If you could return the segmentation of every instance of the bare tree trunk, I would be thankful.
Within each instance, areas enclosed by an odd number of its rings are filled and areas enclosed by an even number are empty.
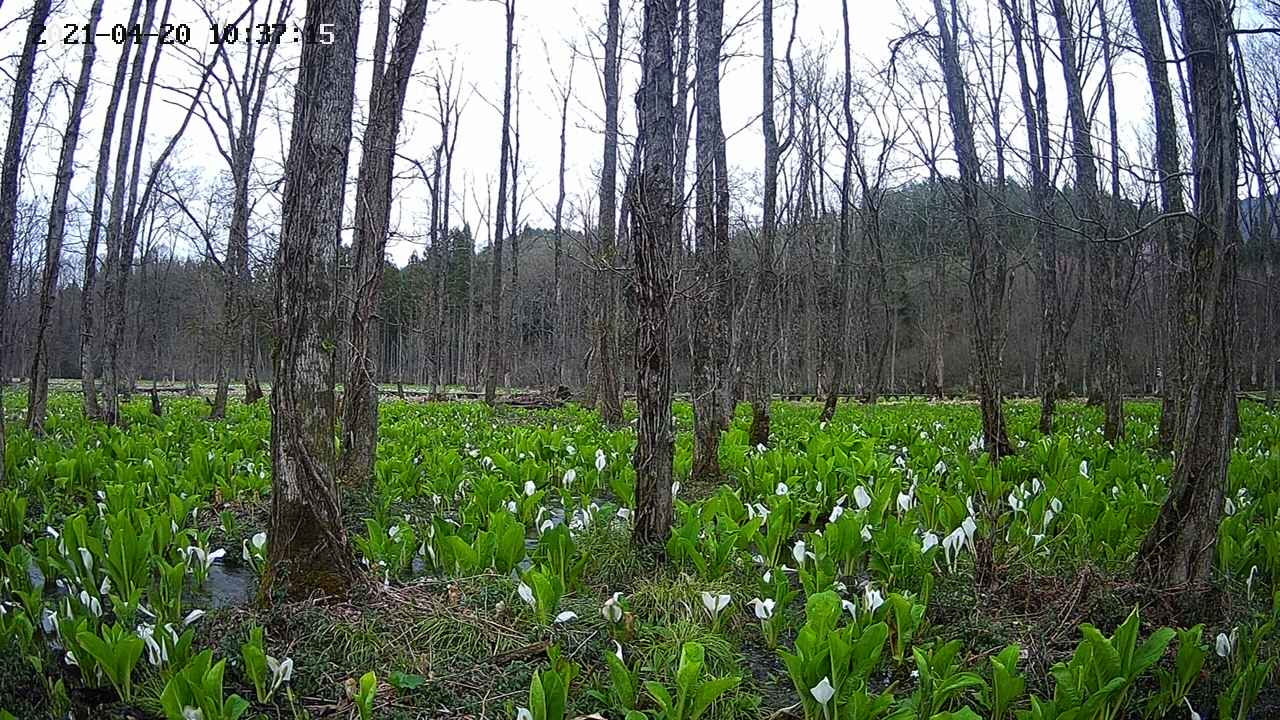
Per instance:
[[[608,0],[604,67],[605,125],[599,196],[599,245],[597,262],[604,267],[595,271],[601,305],[595,319],[595,380],[593,392],[602,420],[609,425],[621,424],[622,418],[621,390],[614,350],[617,292],[613,271],[617,249],[617,171],[618,137],[620,4],[618,0]]]
[[[1194,323],[1186,332],[1194,343],[1188,348],[1187,385],[1181,423],[1175,437],[1176,458],[1169,495],[1138,556],[1137,565],[1160,587],[1202,586],[1210,580],[1227,479],[1227,467],[1235,429],[1235,389],[1233,359],[1236,318],[1235,297],[1238,249],[1241,241],[1237,202],[1237,123],[1234,76],[1228,42],[1233,27],[1229,9],[1214,0],[1177,0],[1187,58],[1192,110],[1194,212],[1199,221],[1188,237],[1188,305],[1195,308]]]
[[[49,370],[48,339],[61,267],[61,254],[67,215],[67,204],[74,171],[74,158],[79,139],[81,120],[89,89],[93,64],[96,56],[96,44],[86,42],[79,74],[72,98],[59,156],[54,190],[51,202],[39,299],[39,315],[31,364],[27,414],[27,425],[33,432],[43,433],[47,407]],[[95,0],[90,9],[88,24],[95,27],[101,17],[103,0]]]
[[[564,373],[564,345],[568,340],[568,328],[564,311],[563,250],[564,240],[564,154],[566,150],[568,134],[568,102],[573,94],[573,64],[571,60],[568,69],[568,81],[561,91],[561,154],[559,154],[559,170],[557,177],[556,210],[556,229],[554,229],[554,253],[552,273],[552,328],[554,328],[552,339],[552,360],[556,367],[553,371],[553,376],[556,380],[557,391],[567,382]]]
[[[969,252],[969,271],[968,284],[974,333],[972,339],[979,398],[983,419],[984,448],[996,459],[1014,453],[1008,437],[1002,406],[1001,369],[996,337],[998,331],[995,326],[1003,304],[1004,277],[991,266],[1000,267],[998,243],[982,225],[979,203],[979,166],[965,83],[955,37],[956,27],[948,23],[948,16],[942,0],[934,0],[941,43],[940,59],[946,86],[951,128],[959,167],[960,211]],[[952,21],[958,23],[955,19],[955,1],[951,0]]]
[[[19,173],[22,156],[22,145],[25,137],[30,91],[34,76],[35,60],[43,29],[51,8],[51,0],[36,0],[28,26],[14,82],[7,137],[0,174],[0,328],[6,328],[16,233],[17,205],[19,190]],[[3,390],[6,383],[5,373],[0,373],[0,488],[6,485],[5,468],[6,432],[3,414]],[[0,347],[0,359],[6,356],[5,348]]]
[[[1105,435],[1112,442],[1124,435],[1124,420],[1119,373],[1119,345],[1115,286],[1117,269],[1115,243],[1106,242],[1090,123],[1086,113],[1076,53],[1074,30],[1064,0],[1053,0],[1052,6],[1059,37],[1061,63],[1067,95],[1068,114],[1072,130],[1076,194],[1081,199],[1082,232],[1088,244],[1090,308],[1092,328],[1091,337],[1100,340],[1092,368],[1102,379],[1091,384],[1091,390],[1098,390],[1105,409]]]
[[[1184,189],[1179,158],[1177,122],[1165,48],[1161,30],[1160,12],[1155,0],[1129,0],[1136,33],[1141,45],[1153,102],[1156,167],[1159,174],[1161,210],[1169,217],[1163,223],[1165,251],[1170,276],[1167,282],[1166,347],[1160,349],[1165,358],[1162,370],[1162,410],[1159,431],[1161,447],[1172,450],[1181,423],[1190,339],[1186,332],[1189,311],[1184,301],[1187,291],[1187,225],[1179,215],[1185,212]]]
[[[750,446],[768,445],[770,441],[771,418],[773,345],[776,332],[777,314],[766,306],[774,297],[777,285],[774,250],[777,227],[777,191],[780,150],[774,113],[774,69],[773,0],[764,0],[762,20],[764,24],[762,71],[763,102],[762,121],[764,140],[764,189],[762,222],[757,257],[758,268],[753,309],[753,335],[750,342],[752,369],[749,389],[753,413],[749,437]],[[789,89],[792,127],[795,114],[795,79],[792,71]],[[791,39],[793,43],[798,15],[798,3],[793,9]],[[787,57],[790,66],[790,42]]]
[[[336,482],[334,365],[337,315],[336,268],[351,129],[360,2],[356,0],[309,0],[304,29],[310,34],[323,24],[333,29],[333,44],[305,43],[302,47],[293,111],[293,122],[285,171],[280,244],[275,272],[276,346],[273,353],[272,424],[273,482],[268,567],[259,592],[268,600],[278,588],[293,598],[315,592],[343,595],[357,572],[344,527]]]
[[[639,544],[661,548],[668,538],[672,521],[673,430],[671,422],[670,312],[673,288],[671,263],[674,246],[671,222],[673,207],[671,170],[675,132],[672,102],[673,80],[673,36],[678,24],[676,0],[644,0],[642,83],[637,99],[638,136],[637,152],[641,154],[641,173],[637,176],[632,216],[637,305],[636,352],[637,442],[633,461],[636,471],[636,507],[633,539]]]
[[[500,162],[497,203],[493,221],[494,235],[491,256],[491,279],[489,295],[489,306],[490,318],[487,347],[488,352],[485,382],[485,402],[491,406],[495,404],[498,378],[501,369],[502,339],[504,332],[502,305],[502,256],[505,227],[508,180],[507,176],[510,160],[510,126],[514,37],[515,0],[504,0],[506,11],[506,31],[505,74],[502,115]]]
[[[520,202],[518,188],[519,183],[520,131],[520,74],[519,58],[517,55],[513,75],[513,111],[511,127],[512,149],[510,176],[511,198],[510,202],[511,262],[511,279],[509,295],[509,310],[507,314],[510,323],[504,334],[506,338],[503,348],[504,358],[502,364],[506,385],[512,385],[511,377],[516,374],[519,355],[517,350],[521,341],[520,328],[521,323],[519,301],[520,220],[519,216]]]
[[[134,211],[132,204],[137,192],[140,158],[134,156],[132,173],[129,166],[131,149],[139,156],[145,140],[146,109],[153,87],[149,82],[141,113],[135,148],[134,122],[139,92],[142,86],[147,47],[155,13],[156,0],[147,0],[142,26],[144,33],[133,57],[116,158],[116,176],[113,185],[106,239],[107,255],[104,270],[104,288],[103,297],[105,333],[103,351],[104,391],[103,419],[112,426],[120,421],[119,394],[121,389],[119,356],[126,318],[127,286],[132,260],[132,243]],[[163,12],[167,16],[171,0],[167,0]],[[130,252],[125,253],[126,244]]]
[[[1265,390],[1265,406],[1273,408],[1275,391],[1276,339],[1274,257],[1276,253],[1274,231],[1276,219],[1273,204],[1275,200],[1268,178],[1267,162],[1259,132],[1247,70],[1238,35],[1232,35],[1231,40],[1237,67],[1240,103],[1244,112],[1247,147],[1250,162],[1245,163],[1246,167],[1251,165],[1258,193],[1258,208],[1249,225],[1253,241],[1261,247],[1263,278],[1263,307],[1261,311],[1262,331],[1255,338],[1255,352],[1253,358],[1253,368],[1255,377],[1260,354],[1265,375],[1262,380]]]
[[[1130,279],[1135,269],[1136,258],[1131,254],[1126,243],[1107,242],[1103,250],[1107,258],[1106,275],[1102,278],[1104,285],[1105,330],[1103,334],[1104,362],[1104,434],[1112,440],[1122,437],[1125,432],[1125,419],[1123,403],[1126,376],[1123,338],[1125,317],[1129,298]],[[1110,147],[1111,212],[1107,213],[1113,236],[1122,236],[1124,225],[1122,217],[1124,206],[1121,181],[1119,126],[1114,79],[1115,50],[1111,38],[1107,9],[1101,2],[1098,6],[1104,64],[1104,85],[1108,104]]]
[[[457,373],[452,369],[461,354],[453,349],[460,346],[466,306],[465,299],[461,308],[451,308],[452,331],[456,337],[445,340],[446,307],[448,303],[449,273],[453,260],[454,251],[450,229],[450,217],[452,164],[459,126],[461,107],[454,95],[453,70],[446,78],[437,73],[435,80],[436,96],[441,135],[440,149],[437,154],[437,165],[443,155],[442,175],[437,180],[436,192],[440,209],[435,251],[437,268],[436,291],[438,299],[435,312],[436,341],[432,384],[434,393],[438,396],[447,380],[457,380]],[[448,354],[451,369],[447,376],[445,371],[446,349],[451,350]]]
[[[697,118],[696,159],[697,168],[696,239],[695,261],[700,282],[695,313],[697,319],[693,334],[692,393],[695,419],[693,460],[691,478],[716,483],[723,478],[719,460],[720,437],[725,427],[724,418],[729,407],[726,388],[729,371],[727,353],[730,342],[730,309],[728,295],[728,214],[726,164],[724,160],[724,137],[721,123],[719,70],[723,15],[723,0],[699,0],[697,10],[696,93]]]
[[[364,136],[355,205],[353,300],[350,322],[349,374],[344,390],[340,475],[344,482],[355,486],[372,483],[378,433],[378,393],[371,342],[373,316],[381,294],[391,204],[392,184],[396,146],[409,79],[425,23],[427,0],[406,0],[399,19],[389,62],[382,68],[382,57],[376,57],[374,82],[370,89],[369,116]]]
[[[242,373],[246,404],[254,403],[263,396],[256,377],[255,325],[250,294],[249,246],[250,175],[255,154],[257,129],[270,77],[271,65],[276,47],[275,43],[261,43],[247,51],[241,77],[237,77],[224,45],[218,45],[216,50],[221,56],[230,76],[222,87],[224,103],[228,95],[235,97],[237,105],[234,113],[231,107],[217,114],[224,126],[227,142],[217,144],[229,167],[233,188],[232,209],[225,265],[223,269],[224,293],[224,322],[221,334],[222,354],[218,361],[215,395],[210,413],[210,419],[224,417],[229,392],[230,374],[234,367]],[[279,5],[275,21],[282,24],[288,16],[290,0],[283,0]]]
[[[79,354],[84,410],[87,417],[98,417],[102,415],[95,384],[94,359],[94,321],[93,300],[97,277],[98,240],[108,185],[112,141],[120,98],[123,92],[132,48],[132,34],[127,34],[116,69],[99,148],[94,194],[85,253],[85,274],[80,303],[81,329]],[[141,0],[133,0],[128,26],[134,27],[141,7]],[[104,292],[103,305],[107,301]]]
[[[1031,200],[1036,217],[1034,230],[1037,252],[1037,282],[1041,310],[1038,343],[1038,380],[1041,408],[1039,425],[1041,432],[1047,435],[1052,432],[1060,373],[1059,356],[1057,352],[1060,307],[1057,272],[1057,249],[1049,206],[1048,147],[1042,140],[1048,133],[1042,125],[1033,94],[1030,71],[1024,48],[1024,19],[1021,0],[1001,0],[1001,8],[1011,31],[1020,83],[1019,87],[1029,151],[1028,162],[1031,180]],[[1033,33],[1031,43],[1042,42],[1039,37]],[[1030,12],[1037,12],[1033,5]]]
[[[852,66],[848,0],[842,0],[844,59],[843,111],[845,137],[843,166],[840,193],[840,214],[836,268],[837,300],[838,304],[836,329],[832,337],[828,338],[828,351],[830,358],[831,374],[825,402],[820,417],[824,422],[833,419],[839,395],[845,383],[846,348],[850,327],[850,274],[851,194],[853,167],[854,138],[854,123],[851,106],[852,98]]]

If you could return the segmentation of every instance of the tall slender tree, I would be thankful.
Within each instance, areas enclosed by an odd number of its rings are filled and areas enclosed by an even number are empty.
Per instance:
[[[852,111],[852,58],[848,0],[842,0],[844,70],[842,103],[844,144],[844,159],[842,169],[840,191],[840,212],[837,240],[834,284],[837,304],[836,332],[827,341],[830,371],[830,378],[821,418],[828,422],[834,415],[839,395],[845,385],[847,344],[846,339],[850,333],[850,298],[852,203],[851,193],[853,177],[854,139],[855,126]]]
[[[1171,450],[1179,426],[1184,399],[1185,376],[1187,364],[1186,350],[1190,345],[1185,331],[1189,311],[1184,302],[1187,281],[1186,244],[1187,225],[1182,216],[1186,212],[1184,183],[1179,154],[1177,120],[1157,0],[1129,0],[1134,27],[1141,48],[1151,95],[1155,141],[1155,160],[1159,181],[1160,207],[1166,218],[1160,229],[1163,235],[1167,311],[1164,315],[1166,345],[1161,350],[1163,357],[1160,382],[1162,407],[1159,431],[1161,446]]]
[[[773,297],[777,282],[774,251],[777,228],[777,193],[780,153],[774,106],[774,0],[762,0],[762,126],[764,141],[763,209],[757,258],[758,269],[753,306],[753,331],[751,341],[751,388],[752,420],[749,441],[752,446],[768,445],[770,440],[772,389],[772,349],[775,315],[766,305]],[[795,85],[793,76],[789,91],[794,122]],[[792,26],[792,42],[799,11],[798,2],[793,9]]]
[[[619,52],[621,13],[619,0],[608,0],[603,70],[605,113],[604,141],[599,193],[598,252],[596,279],[601,306],[595,317],[595,352],[596,382],[593,392],[602,418],[606,424],[615,425],[622,421],[621,390],[614,348],[617,295],[614,267],[617,250],[617,182],[619,103]]]
[[[127,304],[127,284],[133,258],[134,223],[137,213],[133,204],[136,200],[149,105],[154,84],[147,81],[139,113],[139,94],[143,87],[146,54],[155,21],[156,0],[147,0],[142,24],[143,34],[133,57],[116,155],[115,179],[112,186],[109,220],[106,233],[106,259],[104,270],[103,315],[105,333],[103,345],[104,395],[103,419],[110,425],[120,422],[119,393],[127,388],[121,388],[121,344],[125,327]],[[161,23],[165,22],[171,6],[171,0],[165,0]],[[158,64],[159,54],[158,49],[151,66],[152,78]],[[138,126],[135,139],[135,119]]]
[[[1237,260],[1241,240],[1237,196],[1238,166],[1238,127],[1235,78],[1229,42],[1234,26],[1229,6],[1216,0],[1177,0],[1185,49],[1192,115],[1192,167],[1195,225],[1187,236],[1187,307],[1196,308],[1189,318],[1185,399],[1175,437],[1175,463],[1168,496],[1139,553],[1137,564],[1159,587],[1204,586],[1209,580],[1214,564],[1218,527],[1223,509],[1229,457],[1235,435],[1236,389],[1233,362],[1236,326],[1236,290]]]
[[[258,130],[270,82],[277,43],[256,43],[245,48],[243,64],[232,60],[226,43],[214,47],[222,72],[213,74],[208,92],[207,111],[202,105],[200,114],[228,168],[232,184],[231,216],[228,226],[226,255],[222,267],[224,315],[219,341],[222,349],[216,368],[216,388],[210,418],[218,418],[225,414],[232,370],[240,372],[244,384],[245,402],[254,403],[263,396],[257,378],[255,321],[250,293],[250,179],[256,152]],[[282,0],[274,9],[274,22],[282,26],[289,16],[292,0]],[[251,4],[249,22],[256,26],[256,4]],[[270,0],[265,7],[265,17],[271,18],[274,3]],[[206,19],[212,24],[217,23],[213,12],[205,8]]]
[[[260,590],[266,598],[278,589],[295,597],[317,591],[340,595],[355,576],[355,564],[344,527],[336,482],[334,430],[336,418],[334,379],[337,316],[336,277],[353,106],[360,0],[308,0],[303,30],[307,37],[330,36],[332,43],[310,42],[302,44],[282,199],[282,227],[274,277],[275,333],[271,402],[273,483],[269,532],[268,567]]]
[[[1001,371],[995,322],[1002,310],[1005,278],[995,270],[1002,265],[998,256],[1002,251],[983,222],[980,200],[979,164],[969,106],[968,93],[960,60],[956,36],[960,26],[954,0],[949,0],[950,10],[944,5],[948,0],[933,0],[939,30],[941,63],[946,92],[953,142],[959,167],[959,196],[958,209],[968,250],[968,286],[973,333],[973,355],[983,421],[983,446],[996,458],[1012,453],[1002,406]]]
[[[97,260],[100,229],[109,183],[111,153],[117,114],[124,89],[134,40],[132,33],[126,33],[117,64],[99,146],[92,205],[85,251],[84,281],[81,289],[79,358],[84,410],[87,417],[99,417],[102,413],[96,389],[94,354],[94,332],[95,322],[94,301],[97,283]],[[134,27],[141,8],[142,0],[133,0],[128,27]]]
[[[507,172],[509,168],[511,148],[510,134],[514,40],[515,0],[504,0],[506,15],[506,39],[504,85],[501,128],[499,175],[496,205],[493,221],[493,243],[491,247],[491,276],[489,294],[489,308],[490,318],[487,347],[488,354],[485,377],[485,401],[490,405],[495,404],[497,384],[502,362],[502,339],[504,331],[502,304],[502,282],[503,246],[506,229],[508,182]]]
[[[642,33],[642,79],[637,101],[639,172],[636,178],[633,198],[631,239],[633,244],[637,306],[636,349],[637,440],[633,461],[636,472],[636,507],[633,537],[639,544],[660,547],[667,541],[672,521],[672,482],[674,441],[671,417],[671,307],[673,288],[672,260],[674,251],[672,177],[675,130],[673,102],[673,37],[679,24],[676,0],[645,0]]]
[[[17,74],[15,78],[9,116],[9,124],[3,158],[0,168],[0,329],[6,329],[16,233],[20,167],[22,160],[31,87],[35,73],[35,61],[43,30],[51,8],[51,0],[36,0],[32,10],[20,56]],[[5,470],[6,430],[2,410],[5,379],[0,375],[0,487],[5,486]],[[0,330],[0,343],[10,335],[5,330]],[[4,347],[0,346],[0,357],[7,355]]]
[[[1117,292],[1119,268],[1117,242],[1107,239],[1107,226],[1103,214],[1090,119],[1086,111],[1073,22],[1064,0],[1052,0],[1052,8],[1058,31],[1061,65],[1067,97],[1068,116],[1072,132],[1072,153],[1075,170],[1074,183],[1080,206],[1076,212],[1081,218],[1081,232],[1088,244],[1086,252],[1091,300],[1090,315],[1100,351],[1093,368],[1101,367],[1101,382],[1094,381],[1100,391],[1105,413],[1105,435],[1114,441],[1124,434],[1124,415],[1122,401],[1121,362],[1119,344],[1120,323]]]
[[[1042,433],[1049,434],[1052,430],[1060,379],[1061,314],[1057,267],[1057,246],[1050,209],[1051,193],[1048,165],[1047,128],[1038,110],[1037,99],[1046,89],[1037,83],[1033,85],[1032,64],[1028,62],[1026,48],[1028,43],[1035,45],[1043,41],[1034,31],[1028,39],[1022,0],[1000,0],[1001,11],[1010,30],[1019,82],[1019,95],[1023,112],[1023,123],[1027,138],[1031,204],[1035,215],[1034,234],[1036,249],[1036,277],[1041,311],[1038,338],[1039,388],[1041,407],[1039,426]],[[1030,12],[1039,12],[1032,1]],[[1040,55],[1033,51],[1033,61]]]
[[[696,149],[697,170],[695,227],[696,235],[695,259],[699,280],[695,326],[691,329],[693,350],[692,389],[695,421],[694,454],[691,477],[710,482],[719,482],[723,475],[719,459],[720,439],[731,404],[728,385],[730,333],[729,280],[728,186],[725,141],[721,119],[719,70],[723,28],[723,0],[697,0],[696,87],[697,126]]]
[[[27,411],[27,425],[35,432],[43,432],[47,406],[49,371],[49,336],[62,261],[61,257],[68,211],[68,199],[74,172],[74,158],[79,139],[81,122],[89,90],[93,65],[96,57],[96,43],[85,43],[79,73],[71,99],[58,160],[45,244],[43,269],[39,294],[39,313],[32,353]],[[103,0],[94,0],[89,12],[88,24],[95,28],[102,14]]]
[[[557,180],[557,197],[554,209],[552,303],[553,301],[552,344],[555,382],[558,387],[566,384],[565,359],[565,348],[568,337],[563,278],[564,207],[566,196],[566,173],[567,137],[570,98],[573,93],[573,79],[576,55],[572,54],[565,84],[557,87],[561,105],[559,157]]]
[[[392,194],[392,182],[397,141],[410,77],[425,23],[427,0],[406,0],[398,21],[393,48],[389,60],[375,56],[375,70],[369,98],[369,115],[364,136],[355,203],[356,211],[353,251],[352,313],[350,320],[349,376],[344,388],[341,471],[342,478],[349,484],[365,484],[372,481],[378,433],[378,394],[372,344],[373,316],[381,295]]]

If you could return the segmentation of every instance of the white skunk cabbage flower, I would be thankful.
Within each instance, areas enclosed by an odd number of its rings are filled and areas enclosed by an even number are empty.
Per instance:
[[[715,595],[704,590],[701,594],[701,600],[704,607],[709,616],[713,620],[731,604],[731,595],[727,594],[721,594]]]
[[[835,694],[835,688],[832,686],[828,677],[823,677],[816,687],[810,688],[810,693],[820,704],[825,709]]]
[[[816,559],[814,553],[807,551],[806,543],[802,540],[798,540],[793,547],[792,553],[793,557],[798,565],[803,566],[805,562],[806,558]]]
[[[869,613],[874,613],[885,602],[883,596],[880,591],[869,584],[864,588],[864,599]]]
[[[859,510],[865,510],[871,503],[872,499],[864,488],[860,485],[854,489],[853,496],[854,501]]]
[[[532,607],[536,606],[536,603],[532,589],[528,585],[523,582],[520,582],[517,589],[519,597]]]
[[[776,604],[775,600],[771,599],[766,599],[754,598],[749,602],[753,607],[755,616],[762,621],[770,619],[773,615]]]
[[[1232,653],[1234,646],[1234,639],[1223,633],[1219,633],[1216,638],[1215,647],[1216,653],[1221,657],[1226,658]]]
[[[606,600],[600,611],[603,618],[609,623],[616,624],[622,620],[624,612],[619,602],[621,596],[621,592],[616,592],[607,600]]]
[[[268,666],[272,674],[272,690],[273,692],[282,684],[290,681],[294,665],[292,659],[287,657],[282,662],[269,655],[266,658]]]

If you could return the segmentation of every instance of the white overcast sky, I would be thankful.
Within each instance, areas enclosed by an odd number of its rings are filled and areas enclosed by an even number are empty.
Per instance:
[[[518,0],[517,35],[520,73],[521,173],[524,224],[548,227],[556,190],[559,118],[553,75],[565,80],[575,47],[574,97],[570,105],[567,184],[571,207],[592,206],[600,155],[602,98],[595,58],[600,55],[599,33],[604,17],[605,0]],[[502,3],[491,0],[432,0],[401,134],[401,154],[429,163],[438,138],[430,76],[453,65],[463,86],[466,106],[457,147],[453,221],[469,220],[482,245],[488,235],[479,206],[487,202],[497,172],[503,68],[504,17]],[[759,0],[726,0],[725,25],[738,28],[727,45],[722,88],[724,127],[730,136],[727,153],[736,188],[735,213],[754,216],[762,149],[758,118],[761,109]],[[49,23],[29,124],[31,141],[22,188],[24,197],[48,196],[65,113],[67,90],[51,90],[58,76],[76,77],[81,48],[62,45],[63,24],[84,21],[90,0],[62,0]],[[849,0],[856,74],[868,80],[887,62],[889,44],[917,20],[932,21],[929,0]],[[842,70],[840,0],[778,0],[775,15],[776,53],[781,59],[797,1],[800,5],[796,49],[824,50],[833,78]],[[119,49],[105,39],[100,42],[89,109],[77,156],[76,202],[86,203],[104,110]],[[1117,69],[1122,146],[1139,158],[1149,122],[1148,99],[1139,58],[1129,53]],[[401,161],[392,225],[408,236],[424,230],[428,211],[423,184],[408,177],[413,167]],[[282,91],[271,99],[278,110],[263,120],[258,147],[260,180],[277,173],[292,96]],[[168,141],[183,113],[183,99],[169,90],[156,88],[144,168]],[[225,169],[204,125],[194,122],[172,162],[202,171],[209,180]],[[28,9],[30,0],[7,0],[1,8],[3,87],[6,108],[23,27],[13,19]],[[363,117],[374,25],[374,0],[366,0],[360,38],[356,118]],[[191,52],[205,49],[211,33],[195,0],[173,0],[170,22],[188,24],[192,29]],[[199,73],[177,52],[166,51],[159,70],[163,85],[193,86]],[[1014,71],[1010,67],[1003,111],[1006,133],[1020,146]],[[637,73],[629,54],[623,80],[623,133],[633,133],[632,103]],[[994,0],[970,0],[970,18],[977,34],[986,34],[987,17],[999,17]],[[102,28],[127,21],[128,0],[107,0]],[[217,16],[228,20],[243,10],[245,0],[225,0]],[[641,2],[622,1],[629,29],[639,24]],[[414,250],[410,242],[395,242],[390,253],[400,263]],[[286,42],[278,57],[291,68],[296,60],[297,46]],[[272,224],[270,203],[263,203],[255,220],[261,227]],[[359,149],[357,124],[350,171],[353,192]],[[1060,74],[1055,66],[1048,71],[1060,107]],[[1106,115],[1103,111],[1095,128],[1101,154]],[[300,25],[305,0],[294,0],[294,20]],[[941,108],[941,99],[916,98],[923,107]],[[912,51],[924,67],[932,67],[921,46]],[[1022,173],[1020,160],[1010,157],[1010,173]],[[581,228],[574,210],[566,220]],[[1042,27],[1052,27],[1052,18],[1042,17]],[[1095,88],[1100,76],[1095,71],[1089,82]],[[1130,34],[1126,21],[1116,33]]]

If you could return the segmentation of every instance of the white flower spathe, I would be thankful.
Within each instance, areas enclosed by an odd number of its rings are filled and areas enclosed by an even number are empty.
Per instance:
[[[771,599],[766,599],[754,598],[749,602],[753,607],[754,613],[757,618],[761,620],[769,620],[773,615],[776,604],[775,600]]]
[[[864,599],[869,613],[874,613],[885,602],[881,592],[868,584],[864,590]]]
[[[811,695],[825,708],[835,695],[835,689],[830,682],[829,677],[823,677],[821,681],[814,687],[810,689]]]
[[[865,510],[871,504],[872,500],[870,496],[864,488],[860,485],[854,489],[853,496],[854,501],[859,510]]]
[[[624,615],[624,611],[619,602],[621,596],[621,592],[616,592],[607,600],[606,600],[600,611],[602,616],[607,622],[615,624],[621,621]]]
[[[1234,644],[1233,639],[1224,633],[1219,633],[1216,638],[1215,649],[1217,654],[1221,657],[1225,658],[1231,655]]]
[[[713,594],[704,590],[701,594],[701,600],[705,610],[713,620],[724,610],[730,605],[732,599],[730,594]]]
[[[287,657],[282,662],[267,654],[266,658],[268,666],[272,674],[272,691],[276,690],[282,684],[290,681],[294,665],[292,659]]]

